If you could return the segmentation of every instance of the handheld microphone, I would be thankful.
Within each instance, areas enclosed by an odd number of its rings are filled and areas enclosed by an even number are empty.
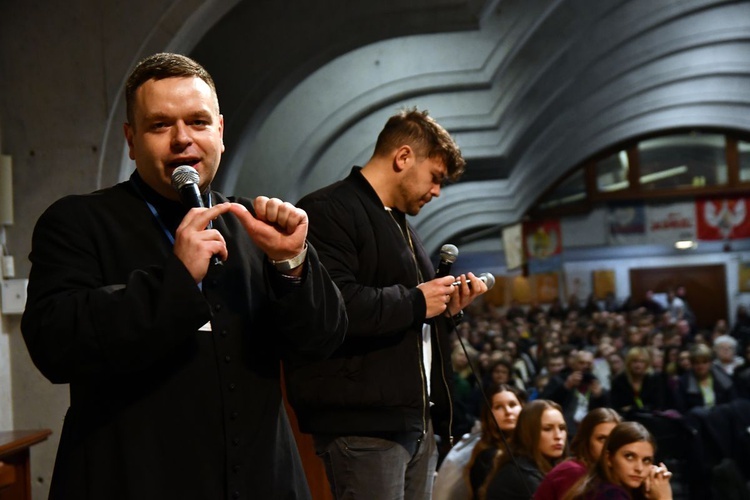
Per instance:
[[[436,270],[435,278],[439,278],[450,275],[451,268],[458,256],[459,252],[456,246],[450,244],[446,244],[441,247],[440,256],[440,261]]]
[[[200,178],[199,174],[196,169],[188,165],[184,165],[176,168],[171,175],[171,182],[172,186],[178,193],[183,204],[190,208],[197,207],[201,208],[205,206],[201,197],[198,185]]]
[[[482,273],[476,277],[487,285],[488,290],[494,286],[495,282],[495,278],[493,274],[489,273]],[[457,286],[461,285],[461,281],[458,280],[451,284]],[[471,289],[471,281],[467,279],[467,283]]]
[[[188,165],[183,165],[176,168],[171,175],[171,183],[173,188],[178,192],[183,205],[189,208],[201,208],[205,207],[198,185],[200,178],[199,174],[196,169]],[[211,260],[212,265],[222,265],[223,263],[217,255],[214,255]],[[212,223],[210,220],[207,228],[212,228]]]

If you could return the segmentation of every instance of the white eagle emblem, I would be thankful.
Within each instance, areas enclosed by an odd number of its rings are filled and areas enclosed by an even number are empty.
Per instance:
[[[710,201],[706,201],[704,205],[704,217],[707,224],[718,229],[723,239],[728,239],[734,228],[742,224],[746,216],[746,207],[744,199],[740,199],[735,203],[733,208],[730,208],[728,200],[722,200],[719,208],[717,209],[714,203]]]

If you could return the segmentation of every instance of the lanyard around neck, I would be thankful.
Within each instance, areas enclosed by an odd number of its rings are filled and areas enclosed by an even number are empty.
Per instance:
[[[393,214],[392,209],[385,207],[385,209],[399,229],[402,236],[407,244],[410,251],[417,275],[420,284],[424,282],[424,279],[418,264],[415,250],[407,222],[404,217],[404,226],[401,225]]]
[[[135,190],[147,206],[162,230],[164,234],[171,246],[174,246],[175,240],[174,236],[171,231],[167,227],[155,206],[148,200],[137,183],[131,180],[131,184]],[[209,209],[212,205],[212,196],[210,191],[207,192],[207,206]],[[212,223],[209,222],[208,228],[212,228]]]

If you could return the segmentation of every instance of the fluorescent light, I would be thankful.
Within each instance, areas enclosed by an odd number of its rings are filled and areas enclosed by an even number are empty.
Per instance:
[[[680,250],[684,250],[693,249],[697,247],[697,242],[696,242],[692,240],[681,240],[675,242],[675,248]]]
[[[640,177],[640,184],[646,184],[674,176],[683,174],[687,172],[688,168],[685,165],[671,168],[661,171],[644,175]],[[628,188],[628,181],[622,181],[601,187],[599,190],[602,192],[610,192]]]
[[[622,181],[618,182],[603,186],[598,189],[602,192],[610,192],[619,190],[624,189],[628,187],[628,181]]]
[[[621,165],[621,169],[625,172],[627,172],[629,168],[629,162],[627,154],[627,152],[623,150],[618,153],[618,157]]]
[[[582,200],[586,198],[586,192],[579,192],[581,193],[576,193],[563,197],[555,199],[550,200],[539,205],[539,209],[546,209],[555,207]]]
[[[645,184],[649,183],[666,178],[682,174],[688,171],[687,166],[679,166],[648,174],[641,176],[640,180],[641,184]]]

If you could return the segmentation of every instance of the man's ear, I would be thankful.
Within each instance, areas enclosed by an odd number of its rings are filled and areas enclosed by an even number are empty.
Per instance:
[[[134,132],[132,127],[129,123],[125,122],[123,125],[123,130],[129,150],[129,157],[131,160],[135,160],[133,148],[133,138]]]
[[[411,147],[407,145],[403,145],[396,150],[393,161],[394,168],[397,172],[401,172],[407,169],[413,163],[414,157],[414,153]]]
[[[221,140],[221,153],[225,153],[225,146],[223,141],[224,123],[224,117],[220,113],[219,118],[219,132]]]

